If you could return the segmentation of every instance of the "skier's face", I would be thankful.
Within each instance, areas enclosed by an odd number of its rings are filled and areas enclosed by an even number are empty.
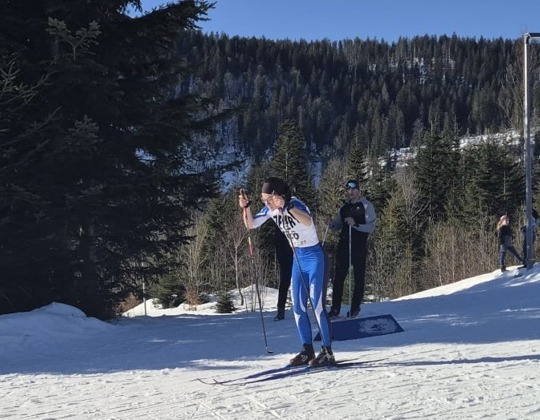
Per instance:
[[[360,199],[361,194],[360,190],[357,188],[347,188],[347,193],[350,200],[357,200],[359,197]]]
[[[274,210],[278,207],[275,204],[274,200],[276,195],[263,193],[261,195],[261,200],[270,210]]]

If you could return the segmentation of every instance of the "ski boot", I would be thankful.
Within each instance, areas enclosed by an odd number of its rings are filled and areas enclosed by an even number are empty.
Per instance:
[[[277,313],[273,320],[275,321],[279,321],[284,319],[285,315],[285,309],[281,307],[278,307]]]
[[[360,312],[360,308],[356,309],[351,309],[351,310],[347,312],[347,318],[354,318],[358,316]]]
[[[312,344],[304,344],[302,349],[299,354],[294,357],[289,361],[289,365],[292,366],[308,365],[315,357],[314,349]]]
[[[332,320],[333,319],[338,319],[339,317],[339,311],[335,309],[330,309],[330,311],[328,311],[328,319]]]
[[[331,347],[327,347],[323,346],[320,353],[316,357],[309,361],[309,365],[312,367],[319,367],[331,365],[335,365],[336,363]]]

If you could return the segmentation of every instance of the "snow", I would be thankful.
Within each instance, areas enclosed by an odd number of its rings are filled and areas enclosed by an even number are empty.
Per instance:
[[[263,314],[270,353],[266,352],[260,312],[251,305],[232,314],[216,314],[213,303],[200,306],[196,312],[182,306],[164,311],[147,302],[145,317],[142,305],[111,323],[88,317],[75,308],[57,302],[27,313],[0,315],[0,419],[273,419],[475,419],[479,418],[508,419],[540,418],[540,264],[518,277],[512,276],[517,268],[504,275],[497,271],[392,301],[363,305],[362,316],[392,314],[404,329],[402,333],[345,341],[334,341],[333,348],[338,359],[355,359],[368,362],[359,366],[332,370],[320,369],[314,373],[243,385],[206,385],[197,379],[231,379],[282,366],[301,348],[291,312],[287,309],[285,321],[274,322],[276,290],[265,289]]]

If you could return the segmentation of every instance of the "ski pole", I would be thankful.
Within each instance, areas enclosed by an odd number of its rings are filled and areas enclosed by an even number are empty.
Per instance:
[[[349,265],[348,270],[349,302],[349,308],[350,306],[349,312],[351,315],[352,295],[352,225],[349,224],[349,234],[348,255],[348,263]]]
[[[322,243],[322,246],[324,246],[327,235],[329,228],[329,224],[327,224],[326,227]]]
[[[273,352],[269,350],[266,330],[264,320],[262,309],[262,304],[260,292],[259,287],[259,281],[258,277],[255,272],[255,261],[252,242],[251,237],[249,234],[249,228],[248,231],[248,242],[249,252],[252,263],[252,267],[254,271],[255,277],[255,285],[258,302],[264,339],[266,351],[267,354],[272,354]],[[243,198],[247,198],[246,195],[245,190],[241,189],[240,192]],[[243,212],[243,219],[246,211],[244,207]]]
[[[260,314],[265,345],[266,350],[267,354],[272,354],[273,352],[269,350],[267,337],[265,325],[262,308],[261,294],[260,294],[258,277],[259,276],[255,275],[255,284],[256,292],[258,300]],[[255,266],[255,261],[254,257],[252,241],[251,240],[251,236],[248,236],[248,244],[252,261],[253,267]]]

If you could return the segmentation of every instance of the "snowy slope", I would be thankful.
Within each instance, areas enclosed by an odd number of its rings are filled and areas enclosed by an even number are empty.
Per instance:
[[[266,291],[264,316],[270,354],[266,352],[259,313],[240,310],[234,314],[216,314],[209,303],[193,313],[182,307],[162,311],[147,302],[147,317],[140,306],[115,323],[106,323],[87,317],[77,309],[57,303],[31,312],[0,316],[0,419],[292,419],[457,419],[484,418],[507,419],[540,418],[540,265],[520,277],[494,272],[393,301],[362,306],[362,316],[391,313],[404,329],[402,333],[356,340],[334,342],[333,347],[337,358],[369,361],[364,366],[337,370],[329,370],[245,385],[206,385],[196,379],[229,379],[283,366],[300,347],[291,312],[287,311],[285,321],[273,322],[276,290]]]

